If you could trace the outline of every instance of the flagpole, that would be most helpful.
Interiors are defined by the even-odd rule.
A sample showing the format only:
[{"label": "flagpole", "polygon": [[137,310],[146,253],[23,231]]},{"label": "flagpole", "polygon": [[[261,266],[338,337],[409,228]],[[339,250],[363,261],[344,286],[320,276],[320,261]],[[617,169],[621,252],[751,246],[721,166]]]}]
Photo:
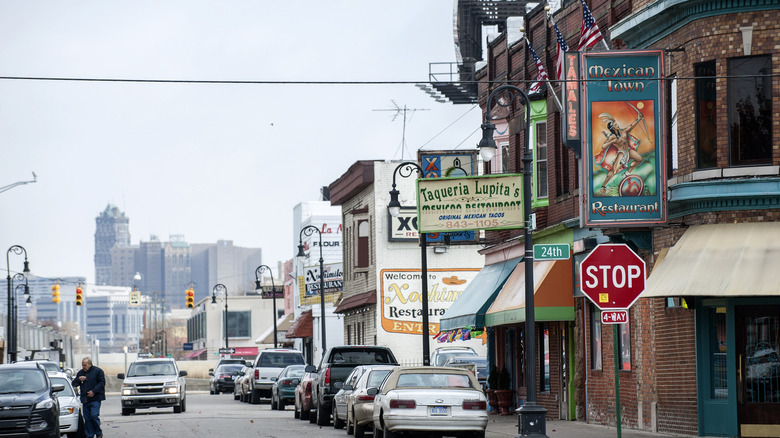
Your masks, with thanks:
[{"label": "flagpole", "polygon": [[[553,25],[557,27],[557,26],[554,20],[550,11],[551,9],[549,4],[547,4],[544,8],[546,12],[547,17]],[[565,91],[563,86],[562,85],[560,89],[561,95],[560,99],[563,100],[565,99],[564,93]],[[561,108],[561,112],[563,113],[563,108],[562,110],[561,105],[559,100],[558,103],[559,108]],[[556,96],[556,100],[557,100],[557,95],[555,95],[554,90],[553,91],[553,95]],[[556,78],[560,81],[561,77]]]},{"label": "flagpole", "polygon": [[[557,107],[560,112],[563,112],[563,108],[561,103],[557,95],[556,95],[548,76],[546,79],[543,79],[546,83],[550,90],[550,94],[553,96],[555,103]],[[531,46],[530,42],[525,35],[523,37],[528,45],[530,48]],[[521,27],[520,31],[524,33],[525,29]],[[538,79],[538,75],[537,73],[537,77]]]}]

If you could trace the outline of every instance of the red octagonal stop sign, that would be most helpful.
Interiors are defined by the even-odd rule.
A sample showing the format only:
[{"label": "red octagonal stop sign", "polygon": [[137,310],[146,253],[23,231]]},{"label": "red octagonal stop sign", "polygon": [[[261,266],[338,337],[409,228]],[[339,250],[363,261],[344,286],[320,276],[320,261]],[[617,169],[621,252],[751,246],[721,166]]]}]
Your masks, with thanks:
[{"label": "red octagonal stop sign", "polygon": [[644,261],[625,244],[599,244],[582,262],[580,268],[580,282],[583,293],[600,309],[628,309],[645,289],[646,268]]}]

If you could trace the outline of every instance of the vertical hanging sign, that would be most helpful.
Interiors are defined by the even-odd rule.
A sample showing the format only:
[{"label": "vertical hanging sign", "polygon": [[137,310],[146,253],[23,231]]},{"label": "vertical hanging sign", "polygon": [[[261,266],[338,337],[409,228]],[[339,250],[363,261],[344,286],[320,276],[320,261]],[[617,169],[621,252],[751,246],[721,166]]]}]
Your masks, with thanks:
[{"label": "vertical hanging sign", "polygon": [[575,153],[576,158],[580,159],[582,153],[580,124],[581,114],[581,85],[579,81],[580,63],[579,52],[566,52],[564,56],[564,77],[565,77],[563,98],[565,115],[563,121],[564,144]]},{"label": "vertical hanging sign", "polygon": [[666,198],[665,132],[664,119],[665,109],[663,52],[659,50],[639,50],[635,51],[614,51],[582,54],[583,102],[581,123],[583,148],[582,165],[582,225],[587,226],[626,226],[664,223],[667,217]]}]

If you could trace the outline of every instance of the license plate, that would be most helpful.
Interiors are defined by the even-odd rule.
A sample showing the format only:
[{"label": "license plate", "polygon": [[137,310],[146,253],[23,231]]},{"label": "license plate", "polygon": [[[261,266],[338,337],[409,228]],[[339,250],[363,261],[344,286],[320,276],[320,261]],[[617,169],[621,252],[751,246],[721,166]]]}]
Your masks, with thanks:
[{"label": "license plate", "polygon": [[445,406],[432,406],[431,409],[431,415],[434,416],[447,415],[448,413],[448,408]]}]

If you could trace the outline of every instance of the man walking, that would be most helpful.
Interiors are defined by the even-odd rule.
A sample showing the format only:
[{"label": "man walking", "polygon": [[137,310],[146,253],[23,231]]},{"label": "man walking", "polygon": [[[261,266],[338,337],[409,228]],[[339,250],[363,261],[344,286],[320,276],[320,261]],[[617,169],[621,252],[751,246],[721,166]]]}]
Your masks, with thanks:
[{"label": "man walking", "polygon": [[72,386],[79,387],[80,396],[83,408],[86,438],[103,438],[99,417],[101,403],[105,398],[105,386],[106,382],[103,370],[98,367],[93,366],[91,358],[85,357],[82,361],[82,370],[79,371],[72,382]]}]

